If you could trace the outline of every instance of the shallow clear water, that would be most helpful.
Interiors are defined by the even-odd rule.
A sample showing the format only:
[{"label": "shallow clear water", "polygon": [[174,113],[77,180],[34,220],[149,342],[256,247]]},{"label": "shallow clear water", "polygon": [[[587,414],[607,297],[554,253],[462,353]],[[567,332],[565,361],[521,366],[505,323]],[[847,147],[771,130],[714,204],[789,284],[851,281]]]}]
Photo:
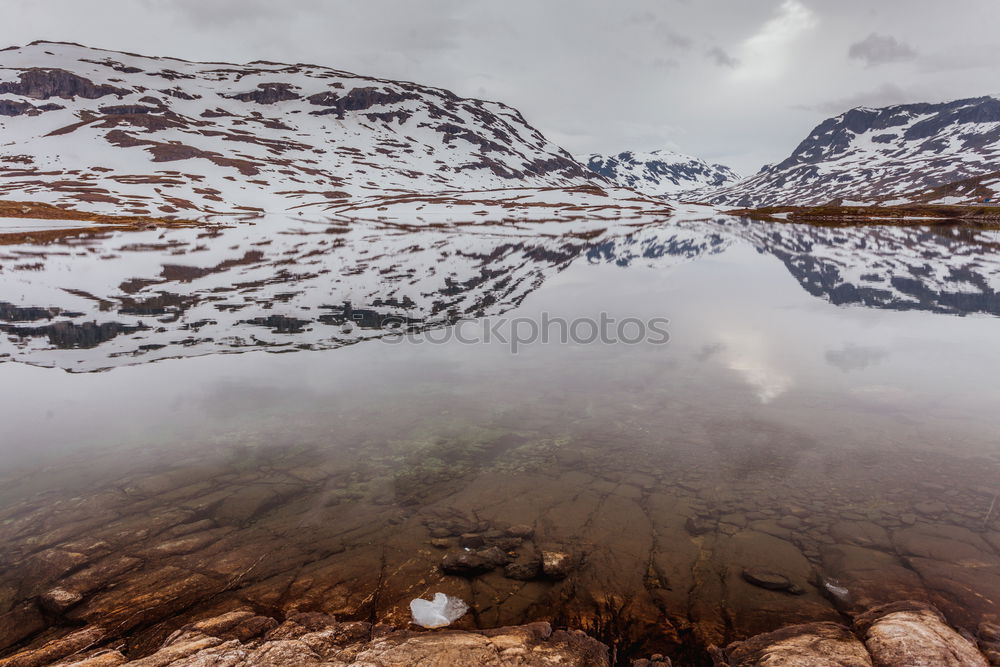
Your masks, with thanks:
[{"label": "shallow clear water", "polygon": [[[911,597],[930,599],[963,627],[1000,615],[1000,508],[996,508],[999,433],[1000,232],[962,228],[824,228],[722,219],[537,238],[528,227],[417,229],[358,224],[354,229],[282,221],[221,231],[163,230],[71,238],[47,246],[0,246],[0,356],[3,568],[0,601],[10,611],[6,646],[37,641],[69,625],[117,620],[121,604],[152,610],[120,626],[140,650],[190,616],[245,602],[280,613],[303,608],[405,624],[409,599],[441,590],[468,600],[474,611],[459,624],[495,625],[545,619],[585,628],[612,642],[698,656],[700,648],[800,620],[832,619],[873,603]],[[544,315],[572,320],[602,317],[670,320],[668,344],[531,343],[512,353],[509,342],[463,344],[454,335],[506,317],[539,320]],[[540,549],[570,553],[575,564],[567,579],[522,581],[503,576],[503,567],[472,579],[441,574],[440,559],[461,548],[458,534],[503,529],[510,524],[529,524],[534,536],[511,550],[522,563]],[[37,615],[29,602],[53,586],[78,587],[82,600],[56,615]],[[744,567],[779,571],[805,591],[799,596],[757,588],[740,578]],[[412,336],[387,335],[389,315],[405,319]],[[166,567],[181,593],[157,599]],[[830,594],[826,582],[849,589],[847,599]],[[99,569],[124,555],[129,567]]]}]

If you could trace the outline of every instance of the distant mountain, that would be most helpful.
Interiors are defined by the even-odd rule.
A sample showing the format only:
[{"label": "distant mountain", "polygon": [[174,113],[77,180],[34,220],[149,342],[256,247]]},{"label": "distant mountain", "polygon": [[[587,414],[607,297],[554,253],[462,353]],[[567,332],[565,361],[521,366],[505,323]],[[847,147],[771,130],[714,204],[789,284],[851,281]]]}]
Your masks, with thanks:
[{"label": "distant mountain", "polygon": [[320,209],[374,193],[588,185],[606,183],[529,125],[517,110],[499,103],[462,98],[446,90],[405,82],[377,79],[312,65],[255,62],[244,65],[192,62],[114,52],[65,43],[37,42],[0,51],[0,196],[110,212],[187,216],[192,214]]},{"label": "distant mountain", "polygon": [[667,196],[698,188],[723,186],[739,180],[739,175],[728,167],[718,164],[711,164],[698,158],[670,151],[656,150],[646,153],[640,153],[628,151],[610,156],[596,154],[575,156],[578,161],[585,164],[593,171],[617,185],[630,187],[648,195]]},{"label": "distant mountain", "polygon": [[748,207],[772,205],[817,205],[831,203],[895,204],[908,202],[973,203],[992,196],[1000,180],[1000,98],[988,96],[939,104],[912,104],[875,108],[857,108],[822,122],[782,163],[767,166],[754,176],[718,191],[701,190],[695,198],[718,205]]}]

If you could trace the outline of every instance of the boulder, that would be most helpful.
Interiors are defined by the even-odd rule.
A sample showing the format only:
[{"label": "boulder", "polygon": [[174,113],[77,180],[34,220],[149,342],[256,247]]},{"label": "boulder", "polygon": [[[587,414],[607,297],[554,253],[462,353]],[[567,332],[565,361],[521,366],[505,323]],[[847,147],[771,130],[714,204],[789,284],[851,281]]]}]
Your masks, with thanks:
[{"label": "boulder", "polygon": [[572,570],[572,555],[563,552],[547,551],[541,551],[542,565],[542,571],[546,578],[556,580],[560,580],[566,578]]},{"label": "boulder", "polygon": [[744,580],[753,585],[770,590],[787,592],[793,594],[800,594],[804,593],[803,589],[795,584],[787,577],[783,575],[763,568],[755,567],[743,568],[742,575]]},{"label": "boulder", "polygon": [[526,560],[528,561],[510,563],[505,567],[504,576],[511,579],[523,581],[529,581],[538,578],[541,573],[541,562],[537,560]]},{"label": "boulder", "polygon": [[765,665],[779,665],[783,667],[872,667],[872,662],[863,644],[844,626],[829,621],[789,626],[772,632],[755,636],[747,640],[728,645],[721,657],[732,667],[755,667]]},{"label": "boulder", "polygon": [[474,577],[492,570],[496,568],[497,564],[474,552],[454,552],[446,555],[443,559],[440,565],[441,570],[446,574],[468,577]]},{"label": "boulder", "polygon": [[902,601],[879,606],[869,610],[855,619],[855,628],[862,637],[876,667],[918,667],[923,665],[937,667],[988,667],[987,660],[972,643],[946,624],[940,612],[930,604],[914,601]]}]

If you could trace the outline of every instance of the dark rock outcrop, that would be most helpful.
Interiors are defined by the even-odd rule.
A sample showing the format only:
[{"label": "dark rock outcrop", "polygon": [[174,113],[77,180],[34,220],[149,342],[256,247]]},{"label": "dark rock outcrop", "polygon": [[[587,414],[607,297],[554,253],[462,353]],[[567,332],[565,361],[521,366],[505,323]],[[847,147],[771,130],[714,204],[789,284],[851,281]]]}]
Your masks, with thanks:
[{"label": "dark rock outcrop", "polygon": [[63,69],[30,69],[20,73],[18,82],[0,82],[0,94],[14,94],[37,99],[46,99],[57,97],[68,100],[77,97],[88,99],[95,99],[110,95],[124,96],[133,91],[106,84],[96,84],[90,80]]},{"label": "dark rock outcrop", "polygon": [[281,101],[300,99],[299,95],[293,91],[294,86],[286,83],[259,83],[256,89],[248,92],[235,94],[227,97],[231,99],[235,99],[246,102],[252,101],[261,104],[274,104]]}]

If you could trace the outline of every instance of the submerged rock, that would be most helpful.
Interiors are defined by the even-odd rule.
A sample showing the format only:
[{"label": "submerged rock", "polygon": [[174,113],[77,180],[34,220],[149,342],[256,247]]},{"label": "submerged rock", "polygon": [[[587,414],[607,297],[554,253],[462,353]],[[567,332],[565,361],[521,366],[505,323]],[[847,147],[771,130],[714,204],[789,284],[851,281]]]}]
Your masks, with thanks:
[{"label": "submerged rock", "polygon": [[55,614],[61,614],[69,608],[81,601],[83,597],[79,592],[56,587],[39,596],[39,602],[43,608]]},{"label": "submerged rock", "polygon": [[689,534],[696,537],[705,534],[714,530],[714,524],[701,517],[689,517],[685,523],[685,528]]},{"label": "submerged rock", "polygon": [[493,546],[488,548],[477,551],[475,554],[497,567],[506,565],[512,561],[512,557],[497,546]]},{"label": "submerged rock", "polygon": [[804,593],[803,589],[794,583],[787,577],[783,575],[763,568],[756,567],[744,568],[742,574],[743,579],[751,584],[768,590],[781,591],[797,595]]},{"label": "submerged rock", "polygon": [[492,570],[498,567],[496,563],[474,552],[455,552],[445,556],[440,565],[441,570],[447,574],[468,577],[474,577]]},{"label": "submerged rock", "polygon": [[465,548],[476,549],[485,546],[486,542],[485,538],[482,534],[467,533],[460,536],[459,543],[461,547]]},{"label": "submerged rock", "polygon": [[549,579],[560,580],[566,578],[572,570],[573,560],[571,555],[563,552],[545,551],[541,552],[543,574]]},{"label": "submerged rock", "polygon": [[527,560],[529,561],[511,563],[506,566],[504,572],[505,577],[516,580],[525,581],[529,581],[538,578],[541,574],[541,562],[537,560]]},{"label": "submerged rock", "polygon": [[931,500],[933,501],[924,501],[916,503],[914,507],[917,513],[927,516],[934,516],[942,513],[948,511],[948,506],[941,502]]},{"label": "submerged rock", "polygon": [[507,527],[504,531],[505,534],[510,537],[525,539],[530,539],[534,534],[534,528],[529,525],[523,524],[518,524]]}]

